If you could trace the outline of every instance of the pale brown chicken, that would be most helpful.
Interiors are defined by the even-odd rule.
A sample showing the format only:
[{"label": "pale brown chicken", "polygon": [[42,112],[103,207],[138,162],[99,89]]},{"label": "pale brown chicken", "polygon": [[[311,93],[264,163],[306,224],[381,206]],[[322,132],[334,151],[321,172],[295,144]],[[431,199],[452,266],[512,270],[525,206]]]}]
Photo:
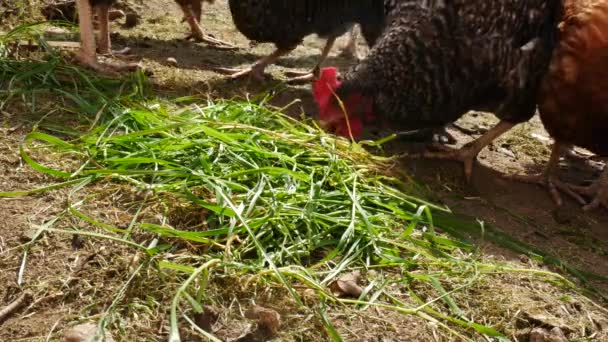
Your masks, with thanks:
[{"label": "pale brown chicken", "polygon": [[[76,5],[78,12],[79,24],[81,36],[81,47],[77,58],[82,64],[100,72],[113,72],[133,69],[137,67],[137,64],[99,64],[97,60],[96,46],[95,42],[93,24],[93,9],[96,9],[99,22],[100,37],[97,51],[102,54],[109,54],[112,52],[111,47],[110,30],[109,9],[116,0],[76,0]],[[191,29],[191,36],[197,40],[202,41],[214,46],[228,48],[232,46],[203,33],[203,31],[200,26],[200,22],[202,11],[202,2],[214,3],[214,0],[175,0],[183,11],[185,18]]]},{"label": "pale brown chicken", "polygon": [[[608,167],[605,167],[599,179],[589,186],[576,186],[560,181],[555,174],[560,157],[574,146],[585,148],[605,159],[608,157],[608,0],[565,0],[563,14],[559,27],[559,40],[551,62],[549,71],[543,81],[539,98],[539,110],[541,119],[546,129],[555,140],[552,155],[544,172],[540,175],[511,177],[516,179],[540,184],[547,187],[558,205],[562,203],[559,193],[561,191],[573,197],[583,205],[585,210],[595,209],[601,206],[608,208]],[[591,197],[591,202],[587,203],[584,197]]]},{"label": "pale brown chicken", "polygon": [[99,27],[100,33],[99,52],[103,54],[111,52],[111,44],[109,28],[109,8],[115,0],[76,0],[76,4],[78,15],[81,45],[77,57],[80,63],[96,71],[105,73],[136,69],[137,64],[100,64],[97,59],[97,55],[93,21],[93,8],[95,7],[98,11]]},{"label": "pale brown chicken", "polygon": [[204,2],[212,4],[216,1],[214,0],[174,0],[180,7],[191,30],[191,35],[187,38],[193,38],[198,41],[204,42],[213,46],[224,48],[234,48],[234,46],[228,43],[224,42],[204,33],[200,24],[202,17],[202,5]]}]

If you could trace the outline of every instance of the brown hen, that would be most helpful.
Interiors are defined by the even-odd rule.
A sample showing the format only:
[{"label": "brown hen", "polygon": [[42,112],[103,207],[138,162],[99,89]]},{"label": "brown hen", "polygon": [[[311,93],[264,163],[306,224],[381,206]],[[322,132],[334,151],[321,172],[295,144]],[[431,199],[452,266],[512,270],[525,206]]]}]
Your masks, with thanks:
[{"label": "brown hen", "polygon": [[[97,62],[93,25],[93,8],[96,8],[99,21],[100,36],[98,50],[102,54],[111,54],[111,45],[109,23],[109,12],[111,5],[117,0],[76,0],[76,5],[78,12],[79,24],[81,36],[81,47],[78,57],[81,63],[97,71],[104,72],[122,71],[122,70],[135,68],[137,65],[133,64],[115,65],[102,65]],[[191,37],[215,46],[222,47],[232,47],[232,46],[207,35],[204,34],[199,24],[202,12],[202,2],[214,3],[214,0],[174,0],[179,4],[192,31]]]},{"label": "brown hen", "polygon": [[[562,202],[558,191],[563,191],[578,200],[588,210],[603,206],[608,208],[608,167],[605,167],[601,177],[591,185],[586,187],[570,185],[559,180],[555,175],[556,167],[562,153],[574,146],[585,148],[603,158],[608,156],[608,0],[565,0],[563,16],[559,26],[559,41],[551,61],[550,68],[542,83],[539,98],[539,110],[541,119],[546,129],[555,140],[552,155],[544,173],[536,176],[520,177],[519,179],[538,183],[548,187],[554,199],[559,206]],[[594,198],[588,205],[583,198],[588,196]]]},{"label": "brown hen", "polygon": [[221,48],[234,48],[234,46],[224,42],[204,33],[200,25],[202,17],[202,3],[205,2],[212,4],[216,1],[214,0],[175,0],[182,10],[185,16],[185,21],[187,21],[191,30],[191,35],[187,38],[193,38],[198,41],[204,42],[213,46]]},{"label": "brown hen", "polygon": [[76,5],[78,16],[81,43],[77,58],[82,64],[96,71],[106,73],[134,69],[138,65],[128,64],[117,65],[111,64],[100,64],[97,59],[96,45],[94,33],[93,18],[93,8],[95,7],[98,12],[100,34],[99,49],[100,53],[109,53],[111,49],[111,44],[109,28],[109,8],[115,0],[76,0]]}]

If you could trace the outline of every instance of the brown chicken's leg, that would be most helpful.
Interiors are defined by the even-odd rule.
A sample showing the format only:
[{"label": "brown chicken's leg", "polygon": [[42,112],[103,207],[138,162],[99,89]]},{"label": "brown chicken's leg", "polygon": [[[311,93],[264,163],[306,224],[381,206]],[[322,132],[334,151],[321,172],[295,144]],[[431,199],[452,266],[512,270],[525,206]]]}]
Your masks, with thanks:
[{"label": "brown chicken's leg", "polygon": [[327,58],[337,38],[338,37],[330,37],[326,42],[318,61],[314,68],[308,72],[303,72],[291,71],[286,73],[286,75],[293,76],[286,81],[289,83],[299,83],[308,82],[313,80],[320,74],[321,68],[323,64]]},{"label": "brown chicken's leg", "polygon": [[109,15],[110,6],[109,3],[102,3],[97,6],[97,13],[99,21],[99,29],[100,33],[98,51],[101,54],[111,54],[110,24]]},{"label": "brown chicken's leg", "polygon": [[109,17],[110,9],[110,5],[107,3],[103,3],[97,6],[97,12],[99,20],[99,27],[100,35],[99,40],[98,53],[105,55],[121,55],[126,53],[130,48],[126,48],[120,51],[112,51],[111,47],[110,26],[110,21]]},{"label": "brown chicken's leg", "polygon": [[215,71],[222,73],[228,74],[234,79],[240,78],[246,76],[251,76],[259,80],[263,80],[266,67],[272,64],[278,60],[282,56],[287,54],[294,49],[276,49],[273,53],[261,59],[249,67],[244,69],[232,68],[214,68]]},{"label": "brown chicken's leg", "polygon": [[191,30],[191,34],[186,39],[193,38],[197,41],[206,43],[214,47],[225,49],[233,49],[238,48],[231,44],[224,42],[204,33],[200,25],[200,21],[202,16],[202,2],[193,9],[186,3],[179,3],[179,4],[185,16],[189,26]]},{"label": "brown chicken's leg", "polygon": [[[476,140],[458,150],[450,149],[448,151],[438,152],[434,152],[426,151],[419,155],[414,157],[420,157],[434,159],[438,159],[455,160],[463,162],[464,166],[464,172],[467,182],[470,182],[473,165],[479,152],[497,138],[512,128],[515,124],[505,121],[501,121],[495,126]],[[447,149],[444,145],[439,147]]]},{"label": "brown chicken's leg", "polygon": [[[555,174],[560,157],[564,154],[572,153],[572,146],[562,143],[556,142],[553,147],[550,159],[543,173],[536,175],[504,175],[507,179],[544,186],[548,189],[553,199],[557,206],[562,206],[563,202],[560,195],[560,191],[570,196],[583,206],[583,210],[587,211],[596,209],[602,206],[608,208],[608,167],[605,166],[603,171],[599,179],[589,186],[577,186],[566,183],[557,178]],[[583,196],[589,197],[593,198],[592,202],[588,204]]]},{"label": "brown chicken's leg", "polygon": [[88,0],[78,0],[76,4],[77,6],[79,22],[81,44],[79,52],[77,57],[80,62],[95,69],[99,66],[97,62],[95,47],[95,37],[94,35],[92,7]]},{"label": "brown chicken's leg", "polygon": [[532,184],[536,184],[547,188],[556,205],[561,206],[563,203],[560,193],[562,191],[575,199],[582,205],[586,204],[585,200],[580,195],[573,191],[569,185],[561,181],[555,174],[561,155],[572,149],[571,146],[556,142],[553,146],[550,158],[545,169],[542,173],[535,175],[504,175],[504,178],[516,181]]},{"label": "brown chicken's leg", "polygon": [[191,1],[192,9],[193,14],[197,21],[200,23],[202,19],[202,9],[203,1]]},{"label": "brown chicken's leg", "polygon": [[[125,64],[121,65],[105,64],[100,64],[97,60],[96,47],[94,34],[92,9],[89,0],[79,0],[76,2],[78,11],[81,40],[81,46],[76,58],[82,64],[98,72],[105,73],[113,73],[121,71],[134,70],[140,65],[136,64]],[[110,44],[109,39],[109,26],[106,34],[102,31],[105,24],[101,23],[102,33],[101,45],[107,44],[104,47],[109,49]],[[105,36],[107,40],[105,43],[103,37]],[[100,16],[100,20],[103,20],[103,16]]]}]

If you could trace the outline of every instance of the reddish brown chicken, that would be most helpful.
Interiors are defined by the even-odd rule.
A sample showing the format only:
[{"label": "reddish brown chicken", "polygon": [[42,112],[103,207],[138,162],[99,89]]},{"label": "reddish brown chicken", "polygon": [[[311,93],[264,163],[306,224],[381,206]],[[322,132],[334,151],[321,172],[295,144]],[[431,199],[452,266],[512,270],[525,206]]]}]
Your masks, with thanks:
[{"label": "reddish brown chicken", "polygon": [[202,6],[203,2],[213,4],[216,0],[175,0],[182,10],[185,16],[185,21],[187,21],[191,30],[191,34],[188,38],[193,38],[198,41],[204,42],[213,46],[224,48],[233,48],[233,46],[204,33],[201,27],[200,23],[202,19]]},{"label": "reddish brown chicken", "polygon": [[121,71],[129,69],[133,69],[138,65],[126,65],[128,64],[118,65],[103,64],[98,63],[97,56],[93,22],[93,6],[98,10],[99,27],[100,31],[99,53],[109,53],[111,49],[111,45],[109,27],[109,8],[115,0],[77,0],[76,4],[78,15],[81,44],[77,59],[83,64],[99,72]]},{"label": "reddish brown chicken", "polygon": [[[93,27],[93,8],[96,8],[99,21],[100,36],[98,48],[99,53],[104,54],[111,54],[111,49],[109,11],[115,0],[76,0],[81,36],[81,47],[78,57],[81,63],[94,69],[101,72],[114,71],[119,71],[127,69],[132,69],[137,66],[132,64],[116,65],[100,65],[97,61]],[[214,3],[214,0],[174,0],[179,4],[192,31],[191,37],[215,46],[224,47],[231,47],[230,45],[204,34],[199,24],[202,12],[202,2]]]},{"label": "reddish brown chicken", "polygon": [[[608,0],[565,0],[564,5],[564,12],[559,28],[559,42],[552,59],[549,71],[542,83],[539,100],[539,110],[541,119],[546,129],[555,140],[552,155],[544,173],[538,176],[514,177],[523,180],[535,182],[548,187],[559,206],[561,201],[558,191],[562,191],[577,199],[588,210],[603,206],[608,208],[608,167],[605,167],[599,179],[588,187],[574,186],[561,181],[554,175],[561,154],[573,146],[583,147],[605,159],[608,155]],[[588,205],[583,197],[591,197],[592,201]]]}]

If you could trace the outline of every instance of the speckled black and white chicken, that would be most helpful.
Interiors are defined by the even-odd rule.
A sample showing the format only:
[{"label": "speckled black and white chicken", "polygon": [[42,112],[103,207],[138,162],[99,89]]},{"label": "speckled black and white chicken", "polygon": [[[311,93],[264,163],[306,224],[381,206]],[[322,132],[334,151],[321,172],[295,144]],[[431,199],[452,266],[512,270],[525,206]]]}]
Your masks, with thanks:
[{"label": "speckled black and white chicken", "polygon": [[[220,69],[231,74],[235,77],[246,75],[262,78],[265,68],[300,45],[306,36],[315,34],[327,40],[326,44],[315,70],[319,68],[328,55],[337,37],[343,35],[356,23],[360,24],[362,35],[371,47],[379,36],[384,26],[385,13],[396,0],[360,0],[356,1],[342,0],[228,0],[233,20],[237,29],[249,39],[256,42],[273,43],[276,47],[275,51],[244,70],[232,69]],[[312,73],[305,73],[301,79],[311,78]]]},{"label": "speckled black and white chicken", "polygon": [[[470,110],[475,110],[492,112],[501,119],[500,123],[470,145],[458,150],[436,153],[427,152],[424,156],[458,160],[464,162],[466,178],[470,177],[473,164],[479,152],[495,139],[518,123],[529,120],[535,113],[537,95],[541,80],[548,67],[554,44],[556,20],[561,5],[559,0],[455,0],[451,1],[429,0],[399,1],[388,20],[386,30],[365,59],[338,78],[337,70],[331,68],[323,69],[319,79],[313,84],[313,91],[320,110],[320,121],[330,130],[338,134],[356,138],[362,133],[364,125],[383,126],[395,131],[403,131],[431,128],[439,129],[455,121]],[[347,114],[341,109],[334,93],[344,102]]]}]

